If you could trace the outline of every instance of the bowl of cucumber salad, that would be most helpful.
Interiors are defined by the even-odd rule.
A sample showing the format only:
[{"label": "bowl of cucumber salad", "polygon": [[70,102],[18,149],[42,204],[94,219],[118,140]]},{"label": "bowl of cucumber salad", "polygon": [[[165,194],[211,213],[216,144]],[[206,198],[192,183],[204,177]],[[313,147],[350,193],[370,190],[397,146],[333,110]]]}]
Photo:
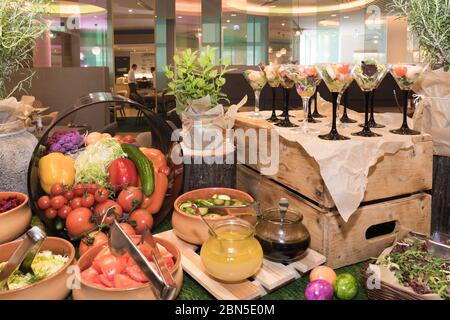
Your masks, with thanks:
[{"label": "bowl of cucumber salad", "polygon": [[194,209],[194,204],[198,206],[200,214],[211,224],[228,219],[233,218],[234,214],[238,214],[253,209],[250,204],[254,202],[253,198],[247,193],[236,189],[226,188],[204,188],[190,191],[178,197],[174,204],[174,211],[172,217],[172,224],[175,234],[181,239],[190,243],[200,245],[208,238],[208,228]]}]

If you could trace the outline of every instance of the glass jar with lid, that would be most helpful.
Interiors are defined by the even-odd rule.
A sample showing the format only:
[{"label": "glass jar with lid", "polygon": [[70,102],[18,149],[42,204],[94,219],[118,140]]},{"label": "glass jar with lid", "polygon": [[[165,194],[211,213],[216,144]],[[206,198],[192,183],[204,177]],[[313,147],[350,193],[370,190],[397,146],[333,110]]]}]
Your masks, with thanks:
[{"label": "glass jar with lid", "polygon": [[261,267],[263,258],[263,252],[260,244],[254,237],[255,231],[252,225],[246,221],[241,219],[231,219],[216,223],[212,226],[213,232],[210,231],[210,235],[203,245],[200,254],[203,264],[207,272],[216,279],[227,282],[238,282],[246,279],[257,273]]}]

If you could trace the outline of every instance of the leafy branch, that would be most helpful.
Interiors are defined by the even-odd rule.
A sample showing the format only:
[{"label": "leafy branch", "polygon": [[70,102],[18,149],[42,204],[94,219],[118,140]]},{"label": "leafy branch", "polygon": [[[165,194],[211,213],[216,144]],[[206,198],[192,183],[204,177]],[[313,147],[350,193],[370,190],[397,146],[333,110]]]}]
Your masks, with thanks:
[{"label": "leafy branch", "polygon": [[419,41],[419,46],[423,49],[426,56],[434,69],[444,67],[447,71],[450,67],[450,0],[393,0],[392,7],[402,17],[406,18],[411,29],[418,37]]},{"label": "leafy branch", "polygon": [[200,55],[198,51],[194,51],[188,49],[179,54],[174,57],[174,66],[165,66],[164,69],[166,76],[170,81],[168,85],[169,90],[166,94],[175,96],[178,112],[184,111],[189,104],[194,100],[202,98],[209,95],[211,99],[212,108],[221,100],[228,101],[227,96],[221,90],[226,81],[224,75],[231,71],[228,62],[219,59],[215,61],[215,53],[216,49],[207,46],[204,52]]},{"label": "leafy branch", "polygon": [[14,88],[9,92],[6,91],[5,85],[19,69],[28,69],[31,67],[35,42],[48,28],[47,22],[42,18],[50,12],[50,0],[31,0],[29,1],[21,0],[0,1],[0,99],[10,97],[14,92],[23,90],[23,85],[30,82],[35,73],[28,71],[25,79],[16,84]]}]

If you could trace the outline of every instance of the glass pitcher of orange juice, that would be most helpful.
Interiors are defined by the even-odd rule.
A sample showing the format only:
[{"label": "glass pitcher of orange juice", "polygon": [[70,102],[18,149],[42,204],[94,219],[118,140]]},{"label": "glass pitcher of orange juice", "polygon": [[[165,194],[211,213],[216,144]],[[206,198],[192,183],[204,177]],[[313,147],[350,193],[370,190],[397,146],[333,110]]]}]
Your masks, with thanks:
[{"label": "glass pitcher of orange juice", "polygon": [[209,239],[203,243],[200,254],[203,264],[207,272],[213,277],[219,280],[227,282],[238,282],[246,279],[257,273],[261,267],[263,259],[263,253],[261,245],[255,238],[255,231],[252,225],[246,221],[241,219],[231,219],[218,222],[212,226],[214,232],[210,232]]}]

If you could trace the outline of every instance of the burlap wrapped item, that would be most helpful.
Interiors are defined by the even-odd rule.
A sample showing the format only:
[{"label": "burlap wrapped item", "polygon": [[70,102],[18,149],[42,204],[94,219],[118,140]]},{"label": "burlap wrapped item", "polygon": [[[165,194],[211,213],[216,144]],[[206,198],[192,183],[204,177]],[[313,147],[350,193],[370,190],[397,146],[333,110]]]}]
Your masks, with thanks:
[{"label": "burlap wrapped item", "polygon": [[450,72],[446,72],[441,69],[430,72],[425,72],[414,88],[420,101],[417,106],[414,116],[414,129],[430,134],[432,136],[434,147],[433,145],[435,155],[450,157]]},{"label": "burlap wrapped item", "polygon": [[233,105],[229,107],[227,112],[225,114],[223,105],[219,104],[211,109],[211,101],[209,96],[205,97],[191,102],[191,103],[181,115],[183,126],[182,135],[185,146],[194,150],[207,150],[219,149],[222,147],[223,141],[223,130],[231,129],[234,125],[236,115],[239,108],[245,104],[247,100],[247,95],[237,105]]}]

